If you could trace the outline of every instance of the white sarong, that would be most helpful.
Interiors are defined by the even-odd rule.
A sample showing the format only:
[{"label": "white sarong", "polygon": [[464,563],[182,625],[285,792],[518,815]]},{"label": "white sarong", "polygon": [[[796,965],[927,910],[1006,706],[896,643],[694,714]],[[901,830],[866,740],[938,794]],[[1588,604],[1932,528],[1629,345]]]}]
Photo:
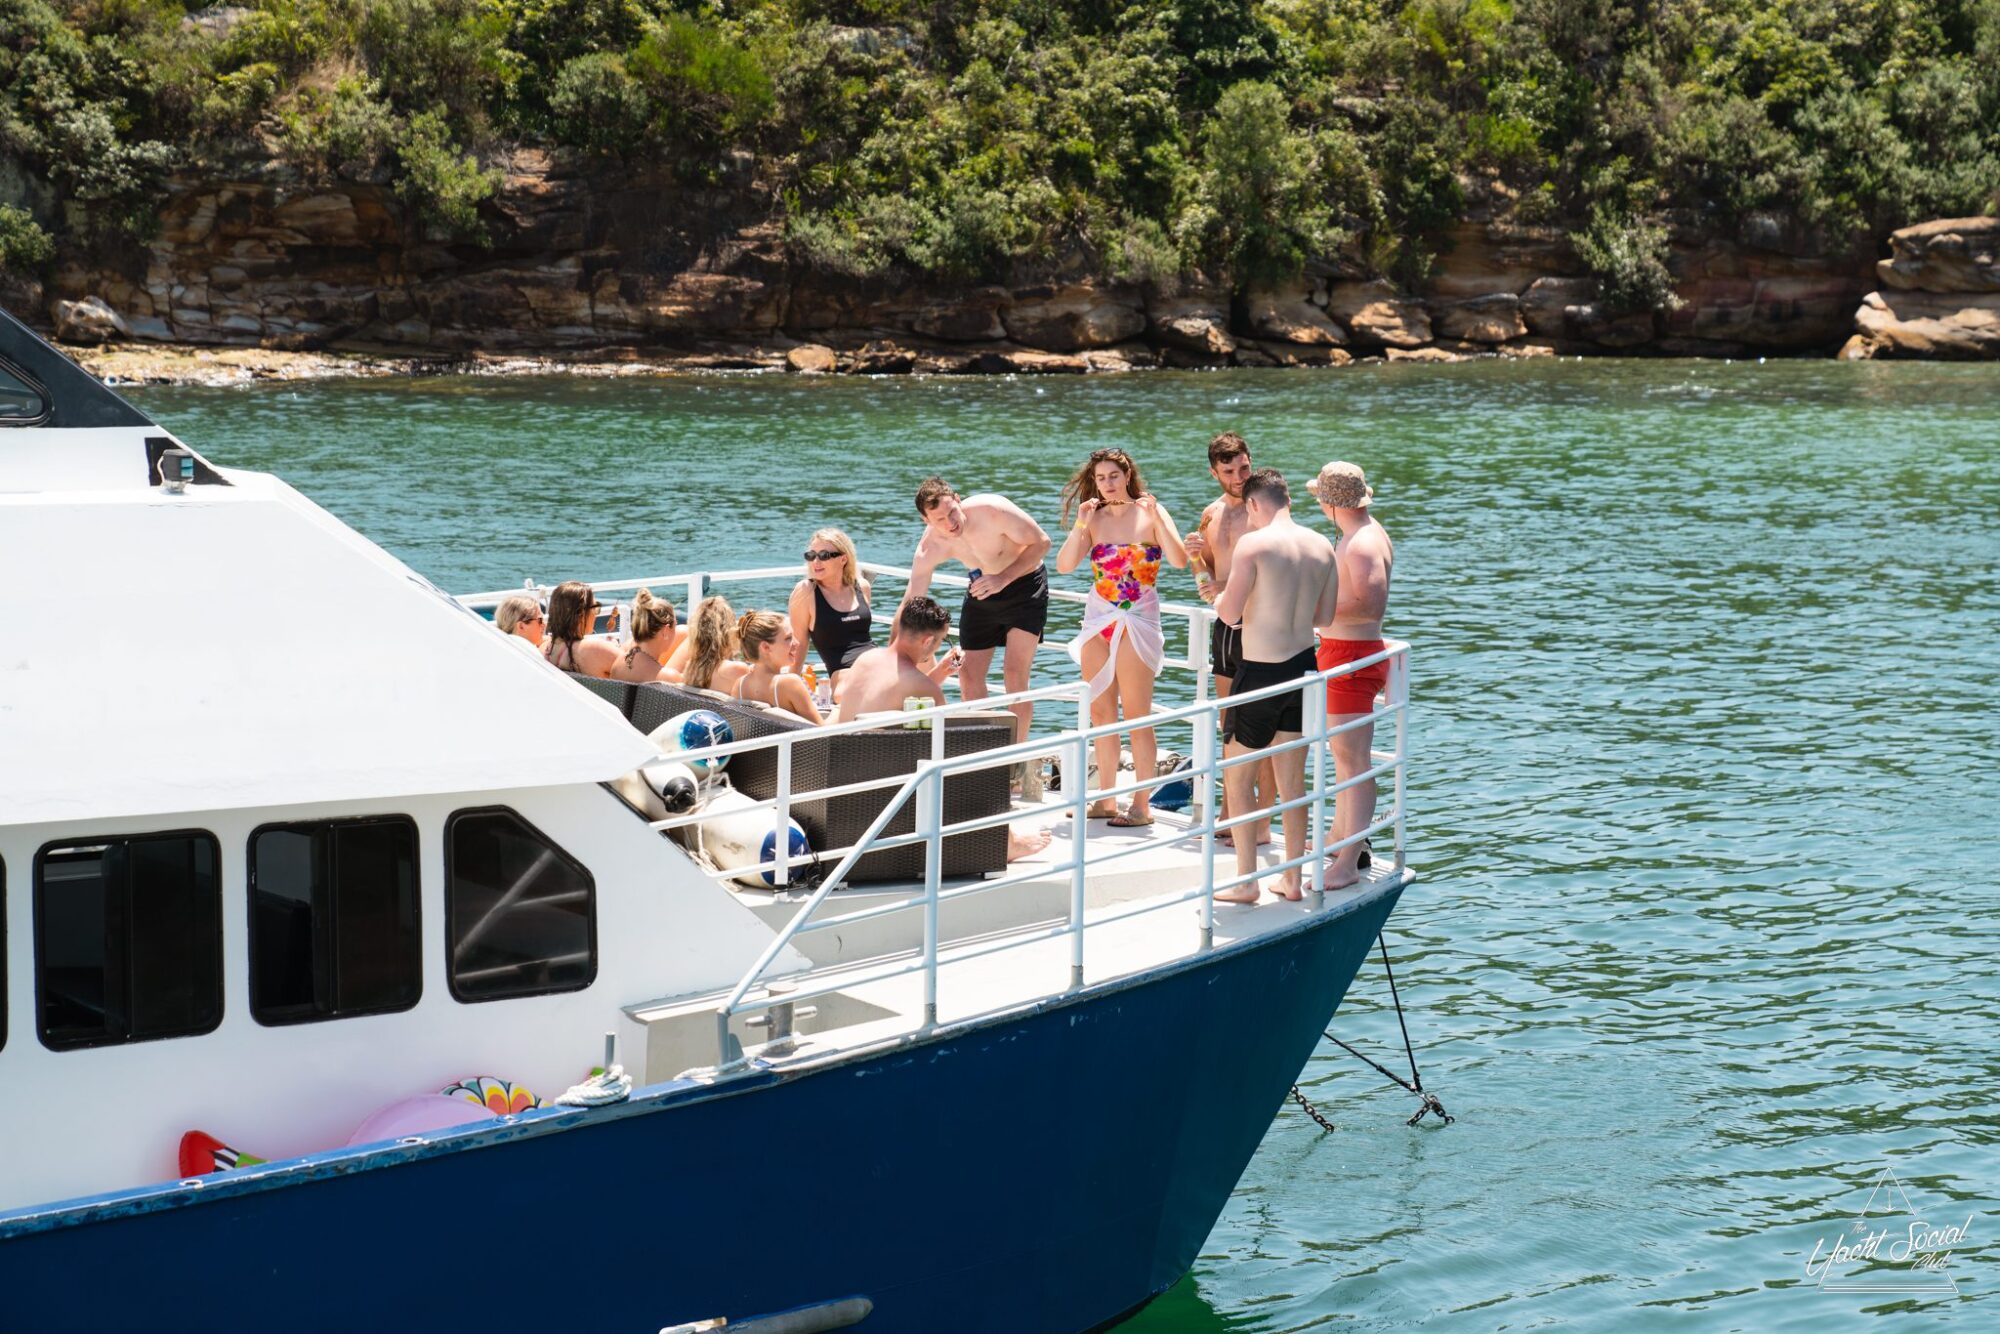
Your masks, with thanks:
[{"label": "white sarong", "polygon": [[1120,646],[1128,637],[1138,655],[1153,674],[1158,675],[1164,661],[1164,637],[1157,593],[1148,586],[1135,602],[1112,602],[1093,590],[1086,602],[1080,635],[1068,645],[1068,653],[1082,667],[1084,646],[1094,637],[1103,636],[1108,629],[1109,654],[1104,665],[1087,683],[1089,697],[1093,700],[1112,687]]}]

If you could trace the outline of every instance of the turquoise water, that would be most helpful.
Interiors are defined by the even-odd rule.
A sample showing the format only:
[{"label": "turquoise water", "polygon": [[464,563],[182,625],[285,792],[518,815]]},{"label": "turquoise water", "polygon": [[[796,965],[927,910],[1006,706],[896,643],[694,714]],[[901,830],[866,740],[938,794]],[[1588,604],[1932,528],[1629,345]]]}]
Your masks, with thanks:
[{"label": "turquoise water", "polygon": [[[1134,1331],[1684,1326],[1753,1329],[2000,1324],[2000,998],[1994,870],[2000,863],[2000,369],[1950,366],[1611,362],[1008,380],[457,380],[146,392],[134,396],[217,462],[273,470],[449,589],[500,588],[528,576],[602,578],[792,560],[815,525],[843,523],[868,557],[902,563],[916,534],[913,487],[930,470],[1013,496],[1053,527],[1061,479],[1092,447],[1124,445],[1184,527],[1211,494],[1202,451],[1215,430],[1241,430],[1260,461],[1301,479],[1332,456],[1364,464],[1399,550],[1390,629],[1415,645],[1411,857],[1424,876],[1392,920],[1388,937],[1424,1074],[1458,1122],[1405,1128],[1414,1101],[1328,1044],[1301,1081],[1339,1130],[1328,1136],[1287,1105],[1188,1278],[1124,1328]],[[1854,1220],[1886,1167],[1933,1224],[1973,1223],[1945,1263],[1959,1295],[1823,1292],[1805,1262]],[[1359,976],[1335,1031],[1385,1060],[1401,1051],[1378,961]]]}]

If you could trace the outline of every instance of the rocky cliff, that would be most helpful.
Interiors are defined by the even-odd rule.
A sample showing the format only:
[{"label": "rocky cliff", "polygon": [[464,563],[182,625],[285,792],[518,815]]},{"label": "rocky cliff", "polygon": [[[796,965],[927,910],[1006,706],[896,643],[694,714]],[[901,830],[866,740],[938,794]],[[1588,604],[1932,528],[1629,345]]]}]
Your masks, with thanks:
[{"label": "rocky cliff", "polygon": [[668,180],[583,174],[540,152],[516,153],[489,213],[489,246],[454,245],[425,233],[389,191],[360,183],[321,187],[274,179],[173,181],[155,240],[128,253],[59,264],[45,291],[12,297],[42,305],[60,338],[81,343],[130,340],[281,349],[348,349],[435,358],[553,353],[672,354],[697,364],[861,371],[1077,372],[1162,364],[1181,367],[1331,365],[1365,356],[1439,360],[1468,355],[1638,354],[1716,356],[1830,353],[1860,325],[1867,355],[1970,355],[2000,338],[1994,219],[1931,224],[1898,234],[1890,260],[1820,254],[1779,216],[1756,216],[1729,238],[1677,227],[1669,263],[1680,304],[1669,312],[1617,310],[1605,302],[1560,228],[1518,225],[1501,199],[1471,210],[1421,288],[1405,291],[1341,258],[1314,265],[1299,281],[1242,297],[1196,287],[1170,294],[1089,277],[1086,262],[1015,285],[949,289],[912,280],[858,280],[811,270],[788,257],[768,202],[744,187],[686,188]]},{"label": "rocky cliff", "polygon": [[1849,359],[1912,357],[1963,360],[2000,358],[2000,216],[1939,220],[1900,230],[1890,238],[1891,256],[1876,265],[1881,287],[1867,295],[1855,317],[1856,331],[1840,354]]}]

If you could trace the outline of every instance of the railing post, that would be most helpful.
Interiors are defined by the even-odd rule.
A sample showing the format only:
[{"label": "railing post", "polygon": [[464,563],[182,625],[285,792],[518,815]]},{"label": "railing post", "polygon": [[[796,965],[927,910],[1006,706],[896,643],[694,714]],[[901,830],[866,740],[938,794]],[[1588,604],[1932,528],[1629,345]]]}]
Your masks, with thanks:
[{"label": "railing post", "polygon": [[919,791],[918,831],[926,837],[924,928],[925,975],[924,980],[925,1028],[935,1027],[937,1021],[937,960],[939,937],[939,896],[941,880],[942,771],[934,768]]},{"label": "railing post", "polygon": [[779,742],[778,749],[774,847],[775,853],[774,886],[781,889],[789,884],[789,863],[791,784],[793,763],[793,749],[790,737],[786,736]]},{"label": "railing post", "polygon": [[[1083,984],[1083,936],[1086,893],[1086,870],[1089,802],[1088,769],[1090,744],[1081,730],[1077,738],[1073,763],[1076,778],[1071,787],[1073,852],[1070,912],[1071,950],[1070,989],[1080,989]],[[1087,689],[1084,694],[1087,713]]]},{"label": "railing post", "polygon": [[1405,813],[1405,774],[1407,751],[1407,722],[1409,690],[1407,650],[1391,659],[1392,666],[1389,685],[1389,703],[1394,707],[1395,729],[1394,810],[1394,869],[1399,876],[1405,866],[1404,825]]},{"label": "railing post", "polygon": [[[1202,823],[1200,840],[1203,894],[1199,911],[1199,948],[1205,951],[1213,947],[1215,902],[1213,896],[1214,876],[1216,808],[1212,800],[1205,800],[1201,808]],[[1189,778],[1206,792],[1212,793],[1216,777],[1216,763],[1218,748],[1218,729],[1215,713],[1197,716],[1193,742],[1194,756]]]},{"label": "railing post", "polygon": [[[1210,658],[1207,651],[1212,615],[1191,613],[1189,617],[1190,663],[1195,673],[1194,703],[1208,703],[1213,688]],[[1212,781],[1193,794],[1200,812],[1212,826],[1216,800]],[[1198,729],[1205,721],[1212,742],[1219,729],[1219,711],[1196,719],[1194,724]]]},{"label": "railing post", "polygon": [[[1312,767],[1313,801],[1310,807],[1311,829],[1310,893],[1312,910],[1317,911],[1324,907],[1326,828],[1326,766],[1330,747],[1327,685],[1316,675],[1307,687],[1309,694],[1305,704],[1306,731],[1313,739],[1310,755]],[[1287,811],[1286,820],[1293,818],[1294,812]]]}]

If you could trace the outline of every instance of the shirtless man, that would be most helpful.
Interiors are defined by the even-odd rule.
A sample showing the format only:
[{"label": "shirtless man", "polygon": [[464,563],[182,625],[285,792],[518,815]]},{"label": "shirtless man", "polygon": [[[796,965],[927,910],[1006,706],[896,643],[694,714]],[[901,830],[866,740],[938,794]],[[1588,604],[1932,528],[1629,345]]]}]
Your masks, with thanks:
[{"label": "shirtless man", "polygon": [[[1244,657],[1235,680],[1235,693],[1242,695],[1312,674],[1315,668],[1314,626],[1332,619],[1337,603],[1338,577],[1333,546],[1324,537],[1292,521],[1287,483],[1275,469],[1253,471],[1243,489],[1249,529],[1237,542],[1229,586],[1215,605],[1219,618],[1242,628]],[[1303,734],[1303,691],[1295,689],[1235,707],[1233,732],[1224,753],[1232,758],[1297,739]],[[1279,796],[1288,802],[1304,795],[1306,752],[1301,746],[1271,757]],[[1225,770],[1225,786],[1234,810],[1251,810],[1251,765],[1238,765]],[[1306,854],[1306,820],[1288,815],[1284,822],[1286,861],[1296,862]],[[1238,876],[1252,876],[1258,861],[1253,840],[1237,839],[1235,845]],[[1255,877],[1215,896],[1222,902],[1255,903],[1260,893]],[[1276,893],[1289,901],[1302,899],[1300,866],[1282,872]]]},{"label": "shirtless man", "polygon": [[[932,670],[926,670],[949,629],[950,619],[945,609],[927,595],[908,596],[898,610],[888,646],[865,651],[844,674],[845,685],[830,723],[852,722],[868,713],[901,712],[904,700],[916,695],[941,706],[945,701]],[[1047,828],[1023,833],[1009,826],[1007,860],[1011,862],[1045,849],[1053,837]],[[957,649],[942,661],[948,668],[957,666]]]},{"label": "shirtless man", "polygon": [[[918,489],[915,502],[926,528],[915,550],[906,600],[927,595],[935,568],[954,557],[969,567],[971,583],[960,613],[960,645],[965,655],[960,677],[961,698],[972,701],[988,696],[987,676],[994,651],[1004,647],[1003,691],[1010,694],[1028,690],[1034,657],[1044,633],[1049,597],[1047,571],[1043,563],[1052,543],[1040,525],[1010,500],[990,493],[961,498],[943,478],[930,477]],[[1010,705],[1016,719],[1016,740],[1026,740],[1033,713],[1032,702]]]},{"label": "shirtless man", "polygon": [[[1196,530],[1185,535],[1186,549],[1196,572],[1198,591],[1203,601],[1212,605],[1226,589],[1235,545],[1249,525],[1242,497],[1243,487],[1253,469],[1248,445],[1241,436],[1229,431],[1214,437],[1208,448],[1209,469],[1223,493],[1204,509]],[[1217,620],[1210,625],[1211,670],[1218,699],[1228,697],[1242,657],[1241,630]],[[1270,804],[1276,788],[1269,760],[1253,765],[1253,808]],[[1271,836],[1268,818],[1248,826],[1258,845],[1269,844]],[[1222,737],[1226,744],[1231,734],[1232,714],[1221,712]],[[1235,830],[1226,830],[1218,838],[1233,845]],[[1221,818],[1227,819],[1231,809],[1226,789]]]},{"label": "shirtless man", "polygon": [[[1322,670],[1383,651],[1381,628],[1390,589],[1393,547],[1385,528],[1370,515],[1372,493],[1359,466],[1339,461],[1327,463],[1309,487],[1327,518],[1337,526],[1338,601],[1330,621],[1321,624],[1316,665]],[[1327,682],[1329,723],[1334,726],[1373,712],[1375,697],[1387,687],[1390,664],[1384,661]],[[1373,822],[1377,796],[1376,781],[1369,779],[1337,795],[1335,817],[1328,837],[1330,844],[1356,834]],[[1330,738],[1337,781],[1345,781],[1371,767],[1372,723]],[[1336,855],[1326,871],[1325,888],[1338,889],[1358,882],[1363,845],[1359,840]]]}]

